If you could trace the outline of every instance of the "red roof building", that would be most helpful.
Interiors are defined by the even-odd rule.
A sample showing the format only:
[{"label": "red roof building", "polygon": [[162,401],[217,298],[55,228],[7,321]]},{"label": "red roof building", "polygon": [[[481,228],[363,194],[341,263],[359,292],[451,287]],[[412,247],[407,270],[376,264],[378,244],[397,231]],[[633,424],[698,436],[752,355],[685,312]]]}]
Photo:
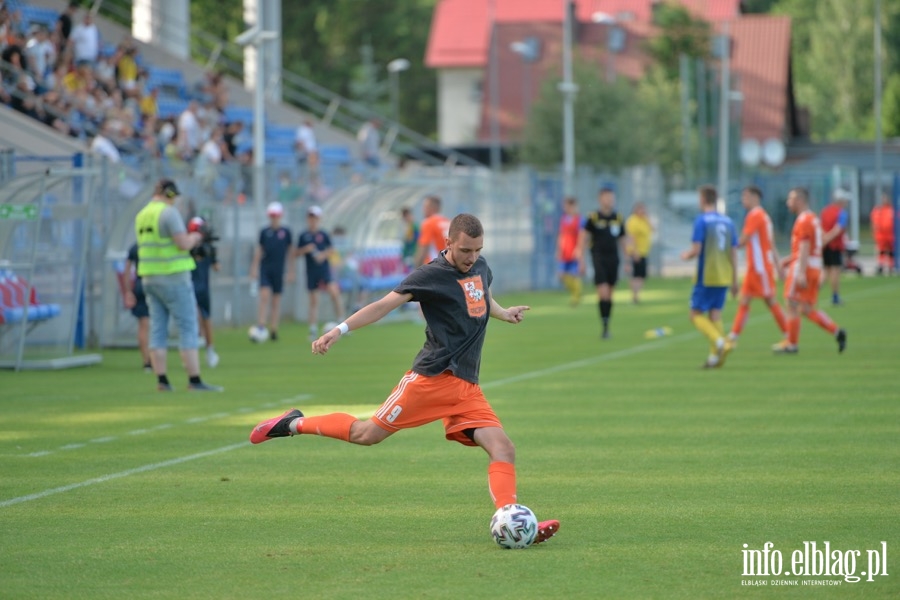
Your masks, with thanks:
[{"label": "red roof building", "polygon": [[[566,0],[439,0],[433,19],[425,63],[438,71],[438,113],[440,142],[450,145],[482,144],[490,139],[490,88],[486,75],[490,69],[490,39],[495,35],[498,79],[498,122],[501,141],[510,142],[520,139],[526,108],[537,98],[543,79],[560,74],[562,62],[562,27]],[[728,22],[732,45],[732,74],[734,87],[742,94],[742,137],[761,141],[773,138],[786,142],[796,130],[790,70],[790,21],[788,17],[740,14],[740,0],[677,0],[697,16],[711,22],[717,32]],[[638,80],[651,62],[643,50],[644,42],[655,34],[652,18],[655,0],[574,0],[575,15],[579,24],[574,53],[597,64],[601,74],[612,68],[616,75]],[[624,45],[616,54],[607,54],[607,38],[612,28],[607,24],[594,22],[601,18],[614,19],[617,27],[625,31]],[[536,38],[541,50],[535,62],[528,64],[510,46],[527,38]]]}]

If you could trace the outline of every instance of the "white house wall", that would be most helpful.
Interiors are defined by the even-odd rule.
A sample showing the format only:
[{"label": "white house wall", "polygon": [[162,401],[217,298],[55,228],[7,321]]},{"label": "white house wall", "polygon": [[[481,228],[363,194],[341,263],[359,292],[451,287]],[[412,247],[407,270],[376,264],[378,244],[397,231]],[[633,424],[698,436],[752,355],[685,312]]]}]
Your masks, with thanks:
[{"label": "white house wall", "polygon": [[483,75],[483,69],[440,69],[438,73],[438,128],[439,142],[444,145],[455,146],[471,144],[477,142],[477,134],[480,123],[481,103],[481,94]]}]

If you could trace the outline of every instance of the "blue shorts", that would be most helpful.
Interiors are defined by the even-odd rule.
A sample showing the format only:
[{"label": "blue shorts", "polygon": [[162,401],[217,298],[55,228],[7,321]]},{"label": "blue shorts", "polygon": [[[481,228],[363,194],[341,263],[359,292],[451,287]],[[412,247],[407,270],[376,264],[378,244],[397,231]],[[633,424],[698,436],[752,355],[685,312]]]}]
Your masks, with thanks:
[{"label": "blue shorts", "polygon": [[271,288],[273,294],[281,294],[283,290],[284,274],[283,266],[281,269],[263,268],[260,270],[259,285],[261,288],[266,287]]},{"label": "blue shorts", "polygon": [[178,330],[180,339],[179,344],[179,349],[197,349],[199,344],[197,311],[193,285],[190,281],[174,284],[144,283],[144,288],[149,307],[150,317],[150,333],[149,348],[154,349],[165,349],[168,345],[168,332],[169,316],[173,319]]},{"label": "blue shorts", "polygon": [[695,285],[691,297],[691,310],[702,313],[714,310],[721,310],[724,306],[727,295],[728,287],[708,287],[701,285]]},{"label": "blue shorts", "polygon": [[199,289],[195,287],[195,295],[197,306],[200,312],[200,316],[204,319],[209,319],[211,312],[211,303],[209,289],[199,288]]},{"label": "blue shorts", "polygon": [[149,318],[149,310],[146,299],[141,280],[139,279],[135,281],[133,291],[135,298],[135,305],[131,308],[131,312],[134,317],[139,319],[144,318]]},{"label": "blue shorts", "polygon": [[333,281],[330,266],[326,265],[319,268],[307,270],[307,290],[312,291],[319,289],[325,289],[329,283]]},{"label": "blue shorts", "polygon": [[575,260],[569,261],[558,261],[558,272],[561,274],[579,276],[579,261]]}]

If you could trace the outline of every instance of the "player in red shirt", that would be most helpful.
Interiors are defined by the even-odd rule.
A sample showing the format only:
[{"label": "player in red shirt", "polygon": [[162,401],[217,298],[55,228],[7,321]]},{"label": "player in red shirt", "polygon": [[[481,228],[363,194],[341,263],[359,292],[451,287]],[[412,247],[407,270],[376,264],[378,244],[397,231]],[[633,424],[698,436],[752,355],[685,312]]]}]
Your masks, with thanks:
[{"label": "player in red shirt", "polygon": [[787,271],[784,293],[787,303],[788,323],[788,338],[772,347],[776,353],[793,354],[798,353],[798,346],[801,314],[834,336],[840,353],[846,349],[847,335],[844,329],[839,328],[824,312],[816,308],[823,263],[822,258],[822,230],[817,217],[809,208],[808,191],[804,188],[794,188],[789,193],[787,199],[788,209],[797,216],[791,233],[791,255],[782,260],[782,265]]},{"label": "player in red shirt", "polygon": [[823,253],[823,261],[826,277],[830,284],[832,291],[832,305],[841,305],[840,292],[840,275],[843,268],[843,254],[846,248],[846,232],[848,224],[848,216],[847,207],[851,198],[850,192],[838,187],[834,193],[834,201],[823,209],[821,213],[821,218]]},{"label": "player in red shirt", "polygon": [[892,274],[894,267],[895,224],[895,213],[890,199],[887,194],[882,194],[881,204],[874,207],[870,214],[870,221],[878,259],[877,274],[881,275],[883,273]]},{"label": "player in red shirt", "polygon": [[583,257],[579,243],[579,237],[584,221],[579,213],[577,201],[574,197],[566,197],[563,202],[564,211],[560,221],[556,256],[560,281],[570,293],[572,307],[576,306],[581,302],[582,292],[581,262]]},{"label": "player in red shirt", "polygon": [[755,186],[748,186],[743,190],[741,199],[744,208],[748,211],[738,244],[746,249],[747,269],[740,292],[738,308],[729,337],[734,344],[742,331],[749,312],[751,298],[761,298],[766,304],[783,334],[787,334],[787,325],[783,311],[775,298],[776,288],[776,274],[780,277],[780,260],[774,242],[773,226],[770,217],[761,205],[762,191]]}]

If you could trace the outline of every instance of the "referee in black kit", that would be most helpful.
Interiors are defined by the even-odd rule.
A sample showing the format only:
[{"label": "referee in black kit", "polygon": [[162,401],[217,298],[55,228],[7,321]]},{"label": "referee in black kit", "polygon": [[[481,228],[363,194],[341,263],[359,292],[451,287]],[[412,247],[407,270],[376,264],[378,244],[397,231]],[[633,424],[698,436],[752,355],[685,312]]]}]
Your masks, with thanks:
[{"label": "referee in black kit", "polygon": [[[583,256],[585,251],[590,248],[594,272],[594,281],[597,290],[599,310],[602,326],[602,339],[610,338],[609,321],[611,316],[613,291],[618,278],[620,262],[620,252],[624,244],[624,219],[615,209],[615,193],[612,187],[602,187],[598,194],[599,210],[589,213],[586,218],[584,226],[581,232],[579,245]],[[581,260],[580,267],[583,271],[585,262]]]}]

